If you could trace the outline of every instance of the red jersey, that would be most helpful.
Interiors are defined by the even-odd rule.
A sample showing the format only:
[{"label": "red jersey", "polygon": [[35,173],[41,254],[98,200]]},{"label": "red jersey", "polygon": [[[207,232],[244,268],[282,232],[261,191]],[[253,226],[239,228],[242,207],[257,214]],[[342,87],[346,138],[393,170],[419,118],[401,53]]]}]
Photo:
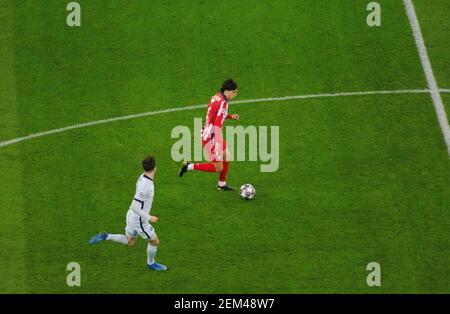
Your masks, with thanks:
[{"label": "red jersey", "polygon": [[202,130],[202,142],[204,143],[209,142],[214,135],[215,131],[219,128],[221,129],[225,120],[228,116],[228,105],[226,97],[221,93],[219,92],[211,98],[208,107],[206,118],[205,125]]}]

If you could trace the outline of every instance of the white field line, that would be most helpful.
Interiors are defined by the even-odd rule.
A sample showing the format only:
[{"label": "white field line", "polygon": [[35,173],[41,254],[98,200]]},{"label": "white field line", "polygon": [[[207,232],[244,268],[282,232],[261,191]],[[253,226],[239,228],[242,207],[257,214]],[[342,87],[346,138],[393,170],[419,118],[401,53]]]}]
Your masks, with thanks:
[{"label": "white field line", "polygon": [[[118,121],[129,120],[142,117],[151,116],[167,113],[171,113],[179,111],[195,110],[196,109],[204,108],[208,105],[206,104],[172,108],[123,116],[83,123],[56,129],[41,132],[32,134],[22,137],[0,142],[0,148],[3,147],[31,139],[68,131],[70,130],[83,128],[97,125],[110,123]],[[292,100],[317,98],[338,97],[373,95],[398,94],[412,94],[429,93],[430,91],[426,89],[415,89],[411,90],[402,90],[380,91],[349,92],[303,95],[281,97],[253,99],[248,100],[234,101],[230,102],[230,105],[246,103],[254,103]],[[441,90],[441,92],[450,93],[450,90]]]},{"label": "white field line", "polygon": [[430,62],[418,19],[415,12],[414,6],[411,0],[403,0],[404,4],[409,19],[422,65],[436,112],[438,119],[447,147],[449,156],[450,156],[450,129],[445,110],[440,93]]}]

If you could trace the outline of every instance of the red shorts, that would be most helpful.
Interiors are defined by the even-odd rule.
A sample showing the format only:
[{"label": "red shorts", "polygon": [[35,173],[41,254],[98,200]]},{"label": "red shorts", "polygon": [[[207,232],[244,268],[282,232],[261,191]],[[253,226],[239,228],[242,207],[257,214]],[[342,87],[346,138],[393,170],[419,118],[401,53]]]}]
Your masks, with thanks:
[{"label": "red shorts", "polygon": [[[220,143],[215,143],[215,145],[210,144],[210,142],[202,142],[203,147],[204,151],[207,156],[207,160],[210,162],[216,162],[223,161],[223,154],[225,151],[227,147],[226,141],[222,140],[222,148],[220,151],[220,146],[216,145]],[[216,150],[217,146],[219,149]]]}]

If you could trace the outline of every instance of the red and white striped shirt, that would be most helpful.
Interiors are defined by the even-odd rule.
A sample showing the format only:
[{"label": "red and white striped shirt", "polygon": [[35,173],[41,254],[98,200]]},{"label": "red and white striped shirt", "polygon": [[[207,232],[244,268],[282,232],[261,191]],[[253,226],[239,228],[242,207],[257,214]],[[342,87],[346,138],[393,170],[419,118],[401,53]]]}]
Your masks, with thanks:
[{"label": "red and white striped shirt", "polygon": [[203,144],[204,144],[210,141],[214,135],[216,129],[221,129],[226,118],[229,118],[228,111],[228,105],[226,97],[221,93],[219,92],[213,96],[210,100],[207,111],[205,124],[202,130],[202,140]]}]

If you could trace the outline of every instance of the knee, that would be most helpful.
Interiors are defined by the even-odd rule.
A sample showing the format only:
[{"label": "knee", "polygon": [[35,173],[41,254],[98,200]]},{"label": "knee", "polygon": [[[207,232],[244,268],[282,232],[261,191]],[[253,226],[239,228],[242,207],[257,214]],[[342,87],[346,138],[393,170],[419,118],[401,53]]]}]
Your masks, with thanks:
[{"label": "knee", "polygon": [[221,172],[223,169],[223,163],[221,162],[217,163],[216,162],[215,167],[217,172]]},{"label": "knee", "polygon": [[227,149],[224,153],[224,163],[229,163],[230,159],[231,161],[231,156],[228,150]]},{"label": "knee", "polygon": [[126,245],[130,246],[134,246],[136,241],[135,240],[134,238],[128,238],[128,244]]},{"label": "knee", "polygon": [[155,238],[157,239],[151,240],[150,239],[149,243],[154,246],[159,246],[160,242],[158,238]]}]

